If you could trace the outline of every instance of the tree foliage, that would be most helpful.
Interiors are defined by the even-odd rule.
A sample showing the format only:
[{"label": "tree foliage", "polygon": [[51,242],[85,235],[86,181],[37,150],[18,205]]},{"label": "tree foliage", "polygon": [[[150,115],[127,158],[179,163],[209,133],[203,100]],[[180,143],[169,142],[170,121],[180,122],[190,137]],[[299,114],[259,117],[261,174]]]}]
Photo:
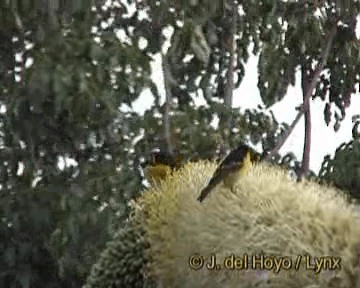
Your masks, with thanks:
[{"label": "tree foliage", "polygon": [[347,191],[350,196],[358,200],[360,199],[359,189],[360,187],[360,161],[359,163],[360,155],[360,144],[358,140],[353,140],[347,143],[344,143],[339,147],[336,150],[334,157],[332,159],[329,154],[325,158],[320,171],[319,175],[321,179],[331,183],[336,186]]},{"label": "tree foliage", "polygon": [[[71,21],[61,23],[61,17],[56,26],[43,27],[49,34],[38,38],[39,28],[31,18],[12,13],[8,20],[16,27],[5,44],[7,48],[1,57],[7,68],[2,81],[1,102],[6,111],[2,113],[1,140],[1,189],[2,239],[7,239],[3,246],[1,283],[3,287],[79,287],[84,279],[98,252],[113,231],[120,226],[128,208],[125,203],[141,190],[141,178],[134,175],[135,155],[128,152],[133,148],[133,140],[139,133],[138,121],[131,121],[137,116],[132,113],[120,113],[117,107],[134,101],[149,80],[150,73],[149,58],[138,49],[120,42],[113,31],[103,31],[101,24],[104,20],[101,14],[88,11],[89,8],[71,15]],[[18,62],[10,61],[17,54]],[[21,23],[15,24],[21,18]]]}]

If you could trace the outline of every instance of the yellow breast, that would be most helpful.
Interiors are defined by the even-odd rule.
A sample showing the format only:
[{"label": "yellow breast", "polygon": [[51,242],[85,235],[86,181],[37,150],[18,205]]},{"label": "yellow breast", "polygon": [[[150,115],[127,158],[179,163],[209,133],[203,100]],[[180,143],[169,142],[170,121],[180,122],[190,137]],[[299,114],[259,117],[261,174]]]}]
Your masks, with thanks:
[{"label": "yellow breast", "polygon": [[149,181],[149,183],[153,185],[155,182],[159,182],[160,180],[164,180],[167,176],[167,175],[171,173],[171,169],[170,166],[162,164],[157,164],[153,165],[150,165],[145,168],[144,171],[145,178]]}]

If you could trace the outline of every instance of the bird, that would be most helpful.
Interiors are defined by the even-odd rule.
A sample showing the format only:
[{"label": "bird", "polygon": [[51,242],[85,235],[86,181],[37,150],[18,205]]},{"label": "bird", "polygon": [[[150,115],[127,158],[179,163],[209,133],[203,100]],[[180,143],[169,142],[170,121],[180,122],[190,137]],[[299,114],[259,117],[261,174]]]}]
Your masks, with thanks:
[{"label": "bird", "polygon": [[180,168],[183,157],[179,154],[175,156],[169,153],[157,150],[153,150],[150,155],[150,161],[145,162],[144,175],[151,185],[164,179],[173,171]]},{"label": "bird", "polygon": [[232,150],[220,164],[214,173],[207,186],[201,191],[200,196],[196,199],[201,203],[215,187],[223,181],[224,186],[231,189],[233,191],[234,186],[240,175],[246,174],[249,168],[253,162],[257,162],[261,161],[261,154],[256,151],[245,144],[241,143],[236,149]]}]

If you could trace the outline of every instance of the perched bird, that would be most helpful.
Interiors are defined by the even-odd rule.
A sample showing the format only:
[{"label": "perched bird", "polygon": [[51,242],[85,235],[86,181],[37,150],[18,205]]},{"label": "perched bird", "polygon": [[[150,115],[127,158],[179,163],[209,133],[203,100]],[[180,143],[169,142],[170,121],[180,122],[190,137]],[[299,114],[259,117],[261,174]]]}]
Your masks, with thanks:
[{"label": "perched bird", "polygon": [[150,161],[145,163],[144,174],[145,178],[149,181],[149,183],[153,185],[154,183],[164,179],[174,170],[181,166],[182,157],[181,155],[173,156],[168,153],[159,151],[152,151],[150,157]]},{"label": "perched bird", "polygon": [[201,191],[200,196],[196,199],[201,202],[207,197],[207,196],[217,185],[223,181],[224,185],[232,190],[239,176],[247,173],[249,167],[251,166],[252,162],[257,162],[261,160],[261,155],[251,148],[245,144],[241,144],[239,147],[231,151],[228,155],[221,163],[215,171],[207,186]]}]

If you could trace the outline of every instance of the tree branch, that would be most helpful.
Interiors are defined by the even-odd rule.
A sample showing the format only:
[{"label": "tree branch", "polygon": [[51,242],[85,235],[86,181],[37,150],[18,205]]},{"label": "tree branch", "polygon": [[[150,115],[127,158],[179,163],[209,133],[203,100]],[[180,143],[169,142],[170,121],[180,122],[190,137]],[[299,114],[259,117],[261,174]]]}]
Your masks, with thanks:
[{"label": "tree branch", "polygon": [[303,105],[305,117],[305,126],[304,124],[305,132],[304,143],[302,165],[298,177],[300,181],[302,177],[308,172],[309,168],[310,159],[311,143],[311,118],[310,99],[319,77],[326,64],[326,63],[337,29],[336,22],[335,25],[330,31],[326,39],[326,44],[325,48],[322,53],[320,61],[314,72],[311,76],[311,81],[309,84],[308,79],[309,79],[306,74],[306,63],[302,63],[302,70],[303,92]]},{"label": "tree branch", "polygon": [[230,40],[231,44],[230,53],[230,63],[229,68],[227,72],[227,84],[225,89],[224,102],[225,106],[230,107],[228,108],[232,107],[232,103],[234,86],[234,71],[236,66],[235,59],[236,44],[235,37],[236,29],[237,17],[237,13],[235,0],[234,0],[232,4],[232,18],[231,33]]},{"label": "tree branch", "polygon": [[[307,85],[306,90],[305,96],[303,98],[305,103],[306,98],[310,103],[310,98],[315,87],[319,77],[326,63],[332,44],[334,38],[336,33],[336,26],[332,28],[332,29],[326,38],[327,38],[325,49],[322,50],[320,57],[320,61],[315,69],[313,74],[311,78],[311,82]],[[281,139],[275,147],[265,158],[265,160],[269,160],[279,151],[293,131],[295,127],[305,112],[304,105],[299,111],[293,122],[288,130]]]},{"label": "tree branch", "polygon": [[308,77],[306,74],[307,70],[312,68],[310,64],[308,68],[306,66],[306,62],[304,61],[301,68],[302,76],[303,101],[303,109],[305,117],[304,126],[305,131],[304,142],[303,152],[302,165],[300,170],[298,173],[298,180],[301,180],[302,176],[308,172],[310,159],[311,139],[311,119],[310,100],[311,94],[304,92],[312,91],[307,87],[308,83]]},{"label": "tree branch", "polygon": [[267,160],[270,160],[274,155],[278,153],[278,152],[284,144],[290,135],[293,131],[297,124],[301,118],[303,116],[304,112],[303,108],[301,107],[298,113],[293,122],[290,126],[288,130],[285,132],[283,136],[275,147],[275,148],[271,150],[271,152],[263,159]]},{"label": "tree branch", "polygon": [[315,69],[313,74],[311,76],[311,81],[305,94],[305,98],[310,98],[315,87],[317,83],[319,77],[326,64],[332,44],[334,38],[336,34],[337,28],[336,26],[331,29],[331,30],[329,34],[328,34],[326,38],[327,38],[325,49],[322,50],[322,53],[320,57],[320,61]]},{"label": "tree branch", "polygon": [[165,93],[166,99],[164,105],[165,111],[164,109],[163,120],[164,132],[164,136],[166,143],[168,152],[172,155],[174,154],[174,150],[175,146],[173,142],[171,130],[170,116],[170,112],[172,107],[172,97],[171,86],[175,85],[176,81],[173,77],[171,73],[171,71],[166,55],[162,54],[162,66],[164,81]]},{"label": "tree branch", "polygon": [[[236,0],[232,0],[232,10],[231,26],[229,38],[224,40],[228,40],[228,44],[230,45],[230,62],[229,67],[227,71],[226,78],[226,84],[224,94],[224,105],[227,109],[231,109],[232,105],[234,85],[234,72],[236,65],[235,56],[236,58],[236,43],[235,36],[236,32],[237,16],[237,7]],[[223,129],[222,135],[223,139],[229,139],[230,133],[231,120],[231,116],[227,113],[223,113],[220,116],[220,121],[219,126]],[[222,146],[220,149],[220,154],[225,154],[225,152],[228,148],[228,142],[224,141]]]}]

